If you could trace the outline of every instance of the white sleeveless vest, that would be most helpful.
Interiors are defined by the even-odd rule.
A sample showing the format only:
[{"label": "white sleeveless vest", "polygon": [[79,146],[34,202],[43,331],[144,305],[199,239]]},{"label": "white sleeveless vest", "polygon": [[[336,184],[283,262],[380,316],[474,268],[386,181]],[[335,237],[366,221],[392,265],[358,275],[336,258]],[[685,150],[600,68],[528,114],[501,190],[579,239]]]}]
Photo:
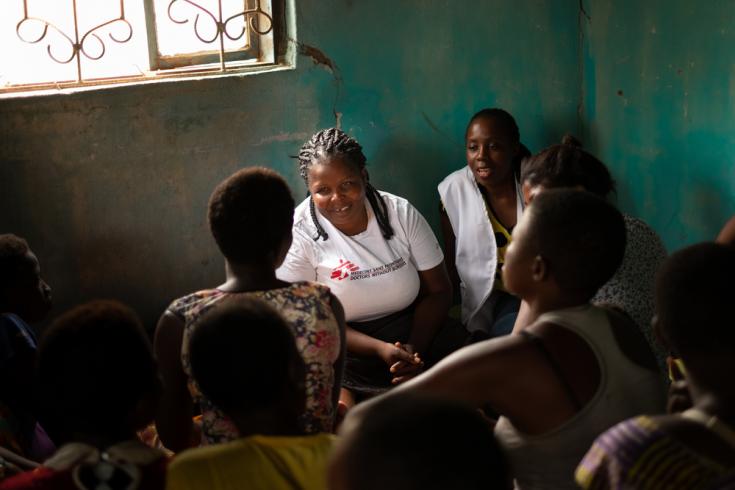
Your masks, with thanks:
[{"label": "white sleeveless vest", "polygon": [[[497,265],[497,247],[492,226],[488,217],[485,203],[469,165],[447,176],[438,186],[439,193],[456,238],[455,264],[461,281],[462,323],[468,326],[471,319],[483,305],[492,292]],[[523,211],[523,203],[518,184],[516,182],[517,204],[517,215],[519,221]]]}]

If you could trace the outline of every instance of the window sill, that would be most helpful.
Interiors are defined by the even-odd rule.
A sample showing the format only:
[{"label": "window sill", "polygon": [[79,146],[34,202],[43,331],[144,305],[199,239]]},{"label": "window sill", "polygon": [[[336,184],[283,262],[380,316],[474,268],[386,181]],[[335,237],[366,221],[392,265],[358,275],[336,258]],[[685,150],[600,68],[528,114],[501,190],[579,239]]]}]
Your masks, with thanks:
[{"label": "window sill", "polygon": [[208,65],[155,72],[137,77],[94,80],[81,83],[75,82],[61,83],[52,85],[30,86],[21,86],[0,88],[0,99],[41,97],[59,95],[66,95],[84,92],[115,90],[119,88],[156,84],[198,81],[225,78],[241,78],[260,74],[291,70],[296,69],[295,56],[286,56],[286,60],[277,63],[259,62],[243,63],[243,66],[230,68],[226,72],[221,72],[218,63]]}]

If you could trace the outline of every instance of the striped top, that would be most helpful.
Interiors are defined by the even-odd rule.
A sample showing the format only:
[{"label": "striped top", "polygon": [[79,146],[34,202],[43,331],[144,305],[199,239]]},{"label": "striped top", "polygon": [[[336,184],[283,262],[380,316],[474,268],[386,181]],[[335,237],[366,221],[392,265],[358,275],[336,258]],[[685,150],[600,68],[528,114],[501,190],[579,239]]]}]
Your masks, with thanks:
[{"label": "striped top", "polygon": [[576,470],[576,481],[584,489],[665,489],[670,490],[685,489],[690,490],[703,489],[735,489],[735,466],[727,466],[705,457],[678,440],[670,436],[660,428],[655,420],[647,416],[639,416],[618,424],[598,437]]}]

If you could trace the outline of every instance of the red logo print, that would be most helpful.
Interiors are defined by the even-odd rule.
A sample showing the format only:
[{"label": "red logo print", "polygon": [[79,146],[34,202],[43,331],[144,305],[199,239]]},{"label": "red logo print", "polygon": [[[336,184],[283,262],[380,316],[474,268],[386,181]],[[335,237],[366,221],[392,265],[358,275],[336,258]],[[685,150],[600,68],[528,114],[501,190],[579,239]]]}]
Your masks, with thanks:
[{"label": "red logo print", "polygon": [[340,259],[340,265],[333,269],[330,278],[340,281],[348,277],[350,273],[359,270],[359,266],[356,265],[351,262],[346,260]]}]

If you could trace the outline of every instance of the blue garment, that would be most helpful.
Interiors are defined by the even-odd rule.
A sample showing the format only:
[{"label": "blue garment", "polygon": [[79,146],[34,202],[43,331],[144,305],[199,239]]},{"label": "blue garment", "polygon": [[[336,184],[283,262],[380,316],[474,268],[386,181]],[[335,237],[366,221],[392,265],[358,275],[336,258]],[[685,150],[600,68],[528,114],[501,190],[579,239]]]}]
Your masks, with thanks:
[{"label": "blue garment", "polygon": [[20,352],[27,351],[35,351],[37,348],[37,339],[35,334],[29,325],[17,315],[10,313],[0,314],[0,368],[2,368]]}]

